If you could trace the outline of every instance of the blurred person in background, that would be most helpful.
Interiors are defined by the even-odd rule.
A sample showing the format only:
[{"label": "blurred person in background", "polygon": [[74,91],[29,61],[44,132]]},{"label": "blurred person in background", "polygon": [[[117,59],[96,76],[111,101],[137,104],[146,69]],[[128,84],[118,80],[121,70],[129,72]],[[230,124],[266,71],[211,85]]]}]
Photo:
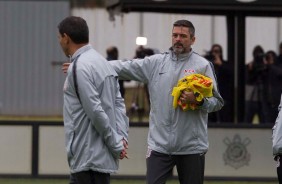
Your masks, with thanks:
[{"label": "blurred person in background", "polygon": [[[155,54],[153,49],[149,48],[146,48],[142,46],[140,46],[136,49],[135,56],[134,58],[137,59],[143,59],[148,56],[151,56]],[[146,97],[149,109],[150,109],[150,98],[148,88],[148,86],[145,82],[144,84],[144,90],[146,94]]]},{"label": "blurred person in background", "polygon": [[89,33],[88,26],[85,20],[80,17],[71,16],[64,19],[59,23],[58,28],[59,32],[58,37],[61,47],[66,56],[70,58],[71,63],[67,71],[67,75],[64,86],[64,111],[63,115],[64,119],[65,139],[68,161],[71,172],[70,183],[79,184],[110,184],[110,174],[117,171],[119,159],[123,159],[127,154],[128,120],[123,99],[120,94],[116,73],[106,60],[97,52],[93,48],[89,43]]},{"label": "blurred person in background", "polygon": [[282,91],[282,80],[282,65],[280,64],[279,63],[277,55],[273,50],[271,50],[266,52],[265,57],[266,68],[267,76],[265,84],[266,96],[267,98],[264,100],[266,104],[267,102],[267,106],[268,114],[267,112],[266,122],[269,123],[274,123],[278,113],[278,108]]},{"label": "blurred person in background", "polygon": [[253,60],[246,65],[246,71],[245,102],[246,102],[245,107],[246,111],[245,118],[245,122],[248,123],[253,123],[255,115],[256,116],[257,115],[259,119],[259,123],[265,123],[266,121],[267,111],[267,107],[264,102],[264,99],[266,99],[265,80],[267,78],[267,74],[266,69],[267,69],[264,56],[265,56],[264,50],[260,45],[256,45],[258,46],[255,46],[252,53],[253,57]]},{"label": "blurred person in background", "polygon": [[279,64],[282,65],[282,41],[279,45],[278,59],[277,57],[277,59]]},{"label": "blurred person in background", "polygon": [[247,83],[249,86],[245,89],[253,90],[248,92],[250,93],[246,93],[249,98],[246,105],[246,122],[252,122],[255,115],[258,115],[259,119],[259,123],[263,124],[266,123],[274,123],[278,113],[278,106],[280,101],[280,97],[282,92],[282,86],[280,85],[282,82],[282,66],[279,62],[277,55],[274,50],[270,50],[265,53],[261,50],[262,49],[258,47],[254,49],[256,49],[259,54],[255,56],[253,62],[249,63],[248,68]]},{"label": "blurred person in background", "polygon": [[206,55],[205,58],[212,62],[214,66],[216,77],[217,77],[218,87],[221,95],[224,100],[224,104],[223,108],[219,111],[215,112],[209,114],[209,121],[211,122],[224,123],[229,123],[233,122],[234,114],[234,71],[232,63],[227,61],[223,59],[223,53],[222,46],[218,44],[213,44],[210,50]]},{"label": "blurred person in background", "polygon": [[[109,47],[106,50],[107,57],[106,58],[108,61],[113,60],[117,60],[119,55],[117,47],[113,46]],[[120,92],[122,97],[124,98],[125,93],[124,82],[123,80],[119,80]]]}]

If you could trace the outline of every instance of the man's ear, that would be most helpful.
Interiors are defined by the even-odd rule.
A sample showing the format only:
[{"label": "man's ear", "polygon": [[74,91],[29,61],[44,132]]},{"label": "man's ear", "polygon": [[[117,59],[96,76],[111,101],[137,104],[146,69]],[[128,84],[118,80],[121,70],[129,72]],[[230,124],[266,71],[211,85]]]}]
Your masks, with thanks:
[{"label": "man's ear", "polygon": [[70,41],[70,37],[65,33],[63,33],[62,37],[65,43],[68,44]]},{"label": "man's ear", "polygon": [[191,39],[192,41],[192,46],[195,42],[196,38],[194,35]]}]

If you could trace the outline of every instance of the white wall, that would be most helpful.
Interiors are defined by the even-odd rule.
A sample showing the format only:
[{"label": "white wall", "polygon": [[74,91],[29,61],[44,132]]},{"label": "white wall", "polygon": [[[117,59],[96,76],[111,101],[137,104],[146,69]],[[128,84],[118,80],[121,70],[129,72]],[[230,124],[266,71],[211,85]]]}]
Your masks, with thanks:
[{"label": "white wall", "polygon": [[[201,54],[205,54],[205,51],[209,50],[213,43],[220,43],[225,49],[226,47],[226,42],[227,38],[225,22],[225,17],[221,16],[190,15],[157,13],[130,13],[115,17],[115,22],[111,22],[109,19],[109,15],[107,11],[103,9],[72,9],[72,15],[83,17],[88,22],[90,31],[90,42],[95,48],[97,50],[104,55],[106,55],[105,49],[111,45],[117,45],[120,52],[120,59],[125,58],[132,58],[137,47],[135,43],[136,37],[143,33],[148,39],[147,47],[158,49],[162,52],[167,50],[171,45],[171,31],[173,22],[179,19],[187,19],[193,22],[196,30],[196,41],[194,47],[195,51]],[[143,14],[143,26],[140,18]],[[226,48],[224,54],[226,59]],[[143,29],[139,28],[143,27]]]},{"label": "white wall", "polygon": [[[209,128],[209,150],[206,156],[206,163],[205,176],[214,177],[253,177],[257,178],[261,177],[272,178],[276,178],[276,164],[272,156],[271,129],[243,128]],[[4,159],[0,159],[0,174],[31,174],[32,144],[32,127],[28,125],[24,126],[2,125],[0,131],[0,148],[1,146],[0,154]],[[69,168],[67,162],[67,157],[64,142],[64,131],[63,126],[48,126],[40,125],[39,130],[38,171],[38,175],[69,175]],[[120,167],[116,175],[145,176],[146,170],[146,162],[145,160],[147,148],[147,139],[148,127],[130,127],[129,134],[129,159],[125,159],[120,162]],[[174,172],[175,176],[178,173]]]},{"label": "white wall", "polygon": [[27,126],[1,126],[0,131],[0,144],[1,148],[0,153],[1,158],[0,161],[0,174],[31,174],[32,170],[31,168],[32,150],[32,128]]}]

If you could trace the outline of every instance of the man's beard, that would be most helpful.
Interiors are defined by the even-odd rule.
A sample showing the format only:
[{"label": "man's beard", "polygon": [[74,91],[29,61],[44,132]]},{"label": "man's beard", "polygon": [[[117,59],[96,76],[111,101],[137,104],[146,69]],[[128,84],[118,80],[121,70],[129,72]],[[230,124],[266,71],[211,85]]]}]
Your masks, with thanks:
[{"label": "man's beard", "polygon": [[[184,49],[183,44],[179,43],[175,43],[172,48],[173,48],[173,51],[176,55],[181,54],[185,52],[185,47]],[[181,48],[177,48],[177,46],[181,46]]]}]

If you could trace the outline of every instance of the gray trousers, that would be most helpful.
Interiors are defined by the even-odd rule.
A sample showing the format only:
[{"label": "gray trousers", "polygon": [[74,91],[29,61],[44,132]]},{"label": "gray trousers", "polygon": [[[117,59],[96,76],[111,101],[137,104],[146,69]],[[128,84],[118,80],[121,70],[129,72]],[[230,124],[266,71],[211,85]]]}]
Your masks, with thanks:
[{"label": "gray trousers", "polygon": [[179,155],[170,155],[159,153],[155,151],[149,151],[147,154],[147,160],[146,158],[147,166],[147,172],[146,176],[147,184],[165,184],[168,178],[171,176],[173,168],[175,165],[178,173],[178,177],[180,184],[203,184],[204,178],[205,156],[204,154]]}]

